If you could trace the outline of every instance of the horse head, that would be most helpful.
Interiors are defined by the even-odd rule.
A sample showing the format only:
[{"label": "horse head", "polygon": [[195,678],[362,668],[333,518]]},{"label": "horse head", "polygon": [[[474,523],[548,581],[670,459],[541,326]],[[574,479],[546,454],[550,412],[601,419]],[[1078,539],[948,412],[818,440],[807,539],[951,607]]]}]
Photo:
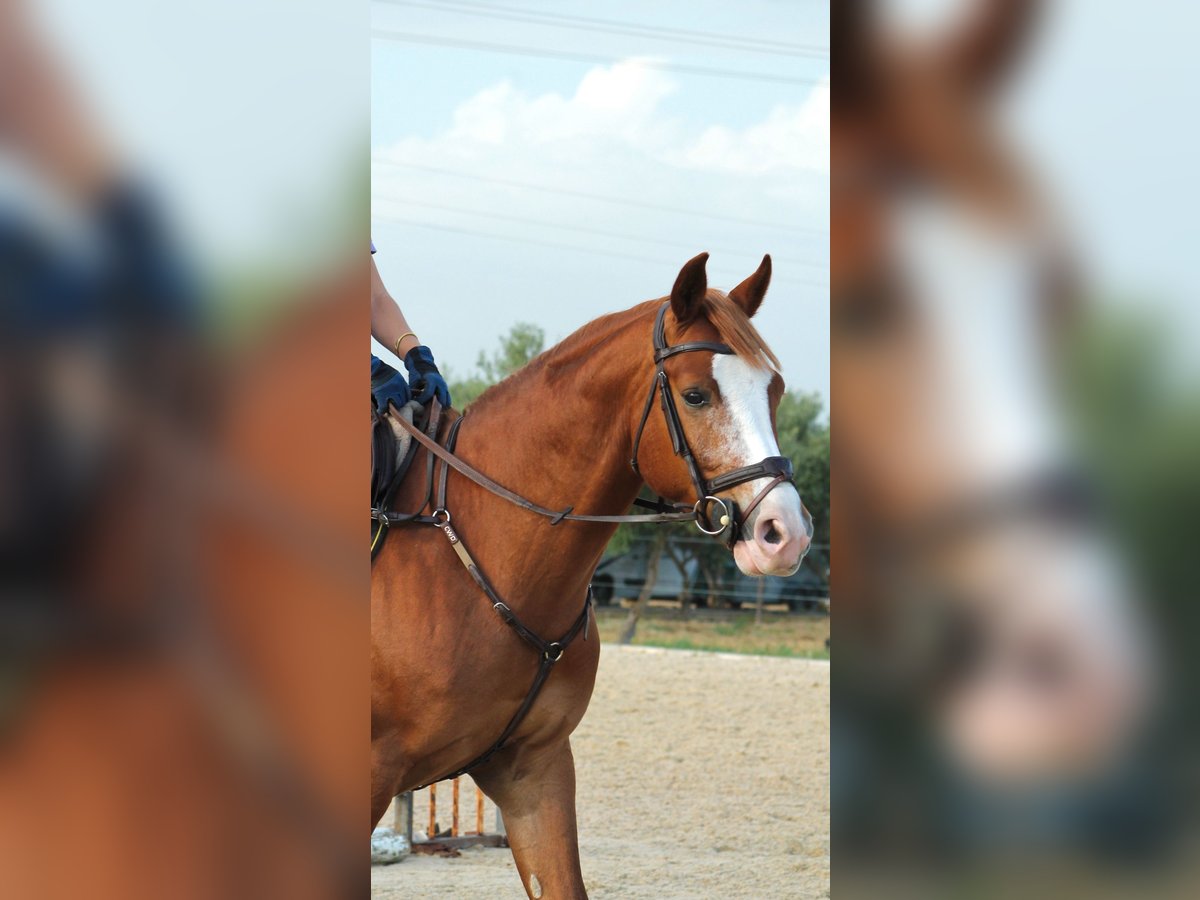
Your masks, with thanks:
[{"label": "horse head", "polygon": [[[771,278],[771,259],[766,255],[757,271],[727,294],[707,287],[706,252],[685,263],[660,314],[661,333],[655,333],[656,380],[645,405],[635,409],[635,464],[652,490],[675,501],[697,501],[702,530],[727,533],[738,568],[748,575],[790,575],[796,571],[809,546],[813,532],[812,520],[790,478],[790,464],[781,458],[775,428],[775,413],[785,389],[777,360],[750,321],[763,301]],[[661,416],[651,409],[657,391]]]},{"label": "horse head", "polygon": [[989,101],[1020,48],[1037,3],[995,1],[976,4],[960,29],[921,45],[884,26],[868,1],[835,6],[834,56],[845,92],[830,123],[834,168],[831,211],[831,354],[839,418],[839,533],[834,541],[841,594],[895,644],[935,599],[952,626],[954,666],[932,665],[926,636],[901,653],[934,698],[936,718],[966,767],[996,775],[1069,772],[1108,756],[1130,729],[1145,679],[1130,602],[1100,523],[1071,485],[1078,467],[1055,394],[1053,350],[1072,300],[1056,232],[1021,168],[997,138]]}]

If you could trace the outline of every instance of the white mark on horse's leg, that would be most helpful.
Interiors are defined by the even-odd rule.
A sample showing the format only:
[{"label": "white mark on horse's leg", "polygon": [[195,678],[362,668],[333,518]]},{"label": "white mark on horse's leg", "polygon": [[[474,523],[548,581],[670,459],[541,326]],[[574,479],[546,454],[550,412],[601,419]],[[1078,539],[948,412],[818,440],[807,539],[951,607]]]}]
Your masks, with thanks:
[{"label": "white mark on horse's leg", "polygon": [[535,873],[531,873],[529,877],[529,881],[530,895],[536,900],[542,896],[542,887]]}]

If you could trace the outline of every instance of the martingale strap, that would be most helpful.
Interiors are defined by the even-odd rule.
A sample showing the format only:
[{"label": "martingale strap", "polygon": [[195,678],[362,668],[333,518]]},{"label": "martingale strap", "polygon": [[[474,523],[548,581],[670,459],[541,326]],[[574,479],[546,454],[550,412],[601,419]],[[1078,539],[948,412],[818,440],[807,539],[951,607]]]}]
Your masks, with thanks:
[{"label": "martingale strap", "polygon": [[[496,741],[484,752],[456,771],[432,780],[421,787],[440,781],[458,777],[482,765],[503,748],[531,709],[554,666],[574,639],[581,634],[586,642],[593,599],[592,586],[588,586],[582,611],[565,634],[554,641],[546,641],[524,623],[507,603],[503,601],[473,558],[458,534],[451,526],[449,514],[445,507],[448,466],[444,461],[439,476],[437,507],[432,518],[437,526],[445,535],[459,560],[488,599],[503,621],[524,641],[532,646],[539,654],[538,670],[524,699]],[[453,424],[447,438],[447,446],[452,452],[463,418],[459,417]]]}]

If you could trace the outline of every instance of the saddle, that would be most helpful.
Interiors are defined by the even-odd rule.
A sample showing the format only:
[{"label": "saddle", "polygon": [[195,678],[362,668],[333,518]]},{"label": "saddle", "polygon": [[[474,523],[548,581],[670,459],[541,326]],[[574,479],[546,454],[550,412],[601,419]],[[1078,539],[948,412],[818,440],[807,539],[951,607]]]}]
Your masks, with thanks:
[{"label": "saddle", "polygon": [[[402,417],[435,441],[444,411],[435,398],[427,407],[411,401],[398,410],[390,404],[382,411],[372,406],[371,505],[373,509],[390,510],[392,500],[402,484],[416,454],[419,444],[396,422],[396,417]],[[372,517],[371,524],[371,555],[373,560],[382,547],[388,529]]]}]

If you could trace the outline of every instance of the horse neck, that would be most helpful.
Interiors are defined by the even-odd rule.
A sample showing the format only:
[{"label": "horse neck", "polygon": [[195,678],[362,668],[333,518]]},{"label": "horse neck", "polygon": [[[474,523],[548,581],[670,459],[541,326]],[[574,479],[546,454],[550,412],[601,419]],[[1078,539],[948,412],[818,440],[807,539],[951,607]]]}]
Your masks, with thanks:
[{"label": "horse neck", "polygon": [[[640,307],[580,331],[489,392],[467,414],[456,449],[466,459],[500,483],[548,508],[595,514],[625,513],[643,483],[629,466],[633,419],[653,376],[650,314]],[[615,524],[566,522],[558,525],[460,482],[447,492],[456,528],[462,521],[464,538],[472,548],[485,540],[490,546],[478,555],[480,564],[504,594],[509,589],[518,606],[534,584],[551,594],[581,591],[616,528]],[[487,535],[473,542],[469,523],[477,518],[488,523]],[[503,556],[503,564],[488,563],[493,554]],[[531,549],[536,552],[514,553],[513,548]]]}]

